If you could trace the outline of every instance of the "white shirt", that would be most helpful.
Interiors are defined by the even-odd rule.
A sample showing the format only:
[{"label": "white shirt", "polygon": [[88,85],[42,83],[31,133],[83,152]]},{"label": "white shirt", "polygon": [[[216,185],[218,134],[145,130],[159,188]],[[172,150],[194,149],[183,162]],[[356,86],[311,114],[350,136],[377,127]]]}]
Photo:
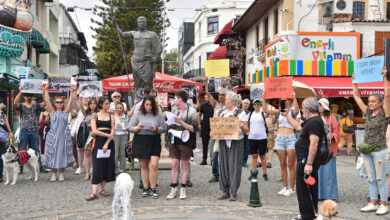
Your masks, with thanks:
[{"label": "white shirt", "polygon": [[[250,133],[248,137],[248,139],[255,140],[260,140],[267,139],[266,129],[264,119],[262,114],[262,110],[257,113],[254,111],[251,116],[250,119]],[[248,115],[248,119],[249,121],[249,117]]]},{"label": "white shirt", "polygon": [[[245,112],[244,110],[243,112],[241,112],[238,116],[240,122],[246,122],[248,121],[248,117]],[[244,133],[243,135],[242,129],[239,129],[238,140],[240,140],[244,138]]]},{"label": "white shirt", "polygon": [[[278,121],[279,125],[279,128],[285,127],[287,128],[294,129],[294,127],[288,122],[287,118],[286,118],[282,115],[279,112],[279,117]],[[292,115],[291,114],[292,111],[293,113],[294,107],[292,107],[288,114]],[[299,114],[295,117],[301,118],[300,112],[297,113]]]},{"label": "white shirt", "polygon": [[[115,110],[116,108],[115,104],[113,103],[115,102],[111,102],[110,105],[110,110]],[[127,106],[125,102],[122,102],[124,109],[125,113],[127,110]]]}]

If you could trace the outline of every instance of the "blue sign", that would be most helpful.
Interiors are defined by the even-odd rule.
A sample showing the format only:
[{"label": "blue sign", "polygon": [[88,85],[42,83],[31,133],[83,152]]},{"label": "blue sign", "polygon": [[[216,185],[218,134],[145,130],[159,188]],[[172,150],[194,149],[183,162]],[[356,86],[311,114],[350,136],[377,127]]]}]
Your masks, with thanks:
[{"label": "blue sign", "polygon": [[1,56],[0,54],[0,73],[5,73],[7,72],[6,67],[6,58],[5,56]]},{"label": "blue sign", "polygon": [[354,72],[355,78],[352,83],[357,83],[374,82],[383,81],[383,75],[382,77],[381,71],[384,65],[384,56],[376,56],[372,57],[355,60],[354,63]]}]

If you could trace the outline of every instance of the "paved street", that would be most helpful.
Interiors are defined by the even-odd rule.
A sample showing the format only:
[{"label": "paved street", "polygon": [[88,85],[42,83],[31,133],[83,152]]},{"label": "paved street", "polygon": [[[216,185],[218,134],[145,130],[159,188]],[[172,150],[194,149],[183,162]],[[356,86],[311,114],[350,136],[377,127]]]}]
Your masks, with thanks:
[{"label": "paved street", "polygon": [[[249,195],[250,183],[247,179],[249,174],[249,168],[243,168],[242,182],[238,195],[238,202],[219,201],[215,198],[220,194],[218,183],[207,183],[211,173],[211,165],[199,166],[201,151],[195,155],[195,163],[192,167],[191,181],[195,185],[187,190],[188,199],[183,201],[176,199],[168,202],[164,197],[169,193],[170,175],[170,170],[162,170],[159,174],[159,185],[158,190],[161,199],[141,198],[141,193],[138,188],[134,189],[132,199],[133,210],[137,219],[170,219],[175,218],[216,219],[290,219],[297,215],[298,206],[296,196],[284,197],[276,194],[282,187],[281,183],[274,181],[279,178],[279,165],[276,157],[273,161],[273,168],[269,170],[270,181],[264,182],[261,177],[259,184],[262,207],[258,208],[251,208],[247,206]],[[41,174],[38,183],[26,180],[27,174],[22,174],[16,186],[8,186],[0,185],[0,219],[110,219],[112,197],[105,198],[101,197],[94,201],[86,202],[84,198],[91,192],[91,184],[83,180],[83,176],[75,176],[73,169],[67,169],[64,182],[57,182],[53,183],[49,181],[50,174]],[[336,219],[390,219],[390,215],[379,218],[373,213],[367,214],[360,213],[359,208],[366,204],[366,197],[368,193],[368,188],[366,182],[358,177],[354,167],[354,157],[347,157],[343,151],[337,159],[340,202],[338,202],[340,213]],[[107,190],[112,194],[114,183],[107,184]],[[133,178],[138,186],[138,171],[133,173]]]}]

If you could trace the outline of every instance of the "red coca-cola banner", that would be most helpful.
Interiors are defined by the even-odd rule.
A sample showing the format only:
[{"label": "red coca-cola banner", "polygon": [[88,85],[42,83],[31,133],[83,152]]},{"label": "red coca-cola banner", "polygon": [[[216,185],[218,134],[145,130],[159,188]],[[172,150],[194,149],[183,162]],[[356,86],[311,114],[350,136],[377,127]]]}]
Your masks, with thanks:
[{"label": "red coca-cola banner", "polygon": [[[154,80],[153,85],[156,90],[161,93],[173,93],[180,90],[180,85],[196,85],[198,91],[202,91],[202,84],[200,83],[164,74],[157,72]],[[128,80],[126,75],[123,76],[115,77],[102,80],[103,90],[108,91],[129,92]],[[134,83],[132,74],[130,76],[129,74],[130,84],[134,92]]]},{"label": "red coca-cola banner", "polygon": [[[353,90],[351,89],[321,89],[315,88],[315,92],[316,92],[318,96],[325,97],[353,97]],[[384,90],[382,89],[359,89],[360,95],[362,97],[367,97],[374,93],[378,93],[382,95],[384,95]]]}]

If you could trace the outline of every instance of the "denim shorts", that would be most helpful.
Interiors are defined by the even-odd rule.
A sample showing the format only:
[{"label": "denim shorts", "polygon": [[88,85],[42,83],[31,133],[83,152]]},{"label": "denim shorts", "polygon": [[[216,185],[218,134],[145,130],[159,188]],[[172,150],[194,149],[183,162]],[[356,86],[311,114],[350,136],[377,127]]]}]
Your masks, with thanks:
[{"label": "denim shorts", "polygon": [[274,150],[295,150],[296,135],[294,134],[290,134],[292,135],[283,136],[277,135],[275,142],[275,145]]}]

